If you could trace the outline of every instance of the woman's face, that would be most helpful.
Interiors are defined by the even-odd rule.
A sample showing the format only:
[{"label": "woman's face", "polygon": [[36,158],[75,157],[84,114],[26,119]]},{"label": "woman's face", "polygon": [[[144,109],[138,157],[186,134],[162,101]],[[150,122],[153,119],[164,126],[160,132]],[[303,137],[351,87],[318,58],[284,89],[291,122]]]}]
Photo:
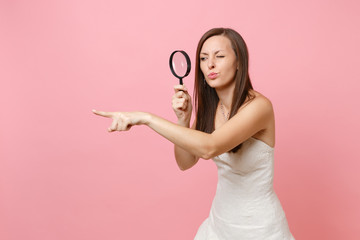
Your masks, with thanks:
[{"label": "woman's face", "polygon": [[234,83],[234,79],[237,69],[237,61],[235,53],[231,46],[230,40],[226,36],[217,35],[209,38],[205,41],[200,52],[200,67],[205,79],[209,86],[218,89],[222,89],[228,87]]}]

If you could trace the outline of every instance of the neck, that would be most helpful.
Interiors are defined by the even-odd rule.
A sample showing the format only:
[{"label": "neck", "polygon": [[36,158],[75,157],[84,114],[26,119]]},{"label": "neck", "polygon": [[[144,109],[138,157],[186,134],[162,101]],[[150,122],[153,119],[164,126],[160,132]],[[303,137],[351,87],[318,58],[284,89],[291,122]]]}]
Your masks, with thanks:
[{"label": "neck", "polygon": [[222,103],[222,104],[228,113],[231,109],[232,103],[234,90],[235,86],[235,80],[233,85],[232,83],[232,85],[222,89],[216,89],[217,94],[219,98],[219,102]]}]

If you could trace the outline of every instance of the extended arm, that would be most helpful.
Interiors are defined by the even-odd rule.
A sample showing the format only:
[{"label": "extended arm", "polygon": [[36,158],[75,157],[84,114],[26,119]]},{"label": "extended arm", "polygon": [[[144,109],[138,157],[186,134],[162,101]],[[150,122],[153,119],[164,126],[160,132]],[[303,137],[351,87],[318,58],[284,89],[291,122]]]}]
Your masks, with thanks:
[{"label": "extended arm", "polygon": [[233,117],[221,127],[217,129],[211,134],[206,133],[186,127],[178,125],[153,114],[141,112],[128,112],[124,113],[118,112],[111,113],[97,112],[93,112],[99,115],[113,118],[113,122],[110,131],[120,131],[129,130],[132,125],[146,125],[187,152],[197,157],[208,159],[228,151],[249,138],[259,131],[265,128],[269,118],[273,113],[271,102],[264,98],[256,98],[242,109]]}]

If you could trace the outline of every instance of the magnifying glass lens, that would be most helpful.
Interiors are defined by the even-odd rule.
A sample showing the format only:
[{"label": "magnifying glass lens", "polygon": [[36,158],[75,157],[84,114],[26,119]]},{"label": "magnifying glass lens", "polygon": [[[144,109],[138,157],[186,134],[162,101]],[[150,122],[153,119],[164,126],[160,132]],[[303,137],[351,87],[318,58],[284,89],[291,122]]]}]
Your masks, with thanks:
[{"label": "magnifying glass lens", "polygon": [[182,79],[187,76],[190,72],[191,68],[191,63],[190,59],[188,55],[185,51],[181,50],[176,50],[170,55],[169,62],[169,66],[171,71],[173,75],[179,79],[179,84],[183,85],[183,83]]},{"label": "magnifying glass lens", "polygon": [[185,75],[187,71],[187,61],[184,55],[180,52],[176,52],[173,57],[172,62],[172,66],[176,74],[177,75],[181,77],[185,76]]}]

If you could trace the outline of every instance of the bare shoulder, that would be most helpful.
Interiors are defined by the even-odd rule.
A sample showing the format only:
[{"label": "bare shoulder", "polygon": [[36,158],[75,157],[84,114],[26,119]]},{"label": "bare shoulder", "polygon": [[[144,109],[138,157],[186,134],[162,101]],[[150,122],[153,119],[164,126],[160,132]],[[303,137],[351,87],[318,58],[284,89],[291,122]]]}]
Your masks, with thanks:
[{"label": "bare shoulder", "polygon": [[269,111],[273,111],[273,106],[271,101],[267,97],[260,93],[254,90],[251,90],[250,93],[250,98],[247,98],[245,102],[239,109],[240,112],[242,109],[247,107],[250,106],[252,106],[248,108],[257,108],[259,111],[261,107],[261,110]]},{"label": "bare shoulder", "polygon": [[239,110],[239,111],[247,109],[248,113],[257,113],[262,112],[263,119],[264,125],[263,129],[259,131],[252,136],[253,137],[264,142],[273,148],[275,144],[275,119],[273,107],[272,102],[267,97],[260,93],[254,90],[249,93],[254,96],[247,100]]}]

